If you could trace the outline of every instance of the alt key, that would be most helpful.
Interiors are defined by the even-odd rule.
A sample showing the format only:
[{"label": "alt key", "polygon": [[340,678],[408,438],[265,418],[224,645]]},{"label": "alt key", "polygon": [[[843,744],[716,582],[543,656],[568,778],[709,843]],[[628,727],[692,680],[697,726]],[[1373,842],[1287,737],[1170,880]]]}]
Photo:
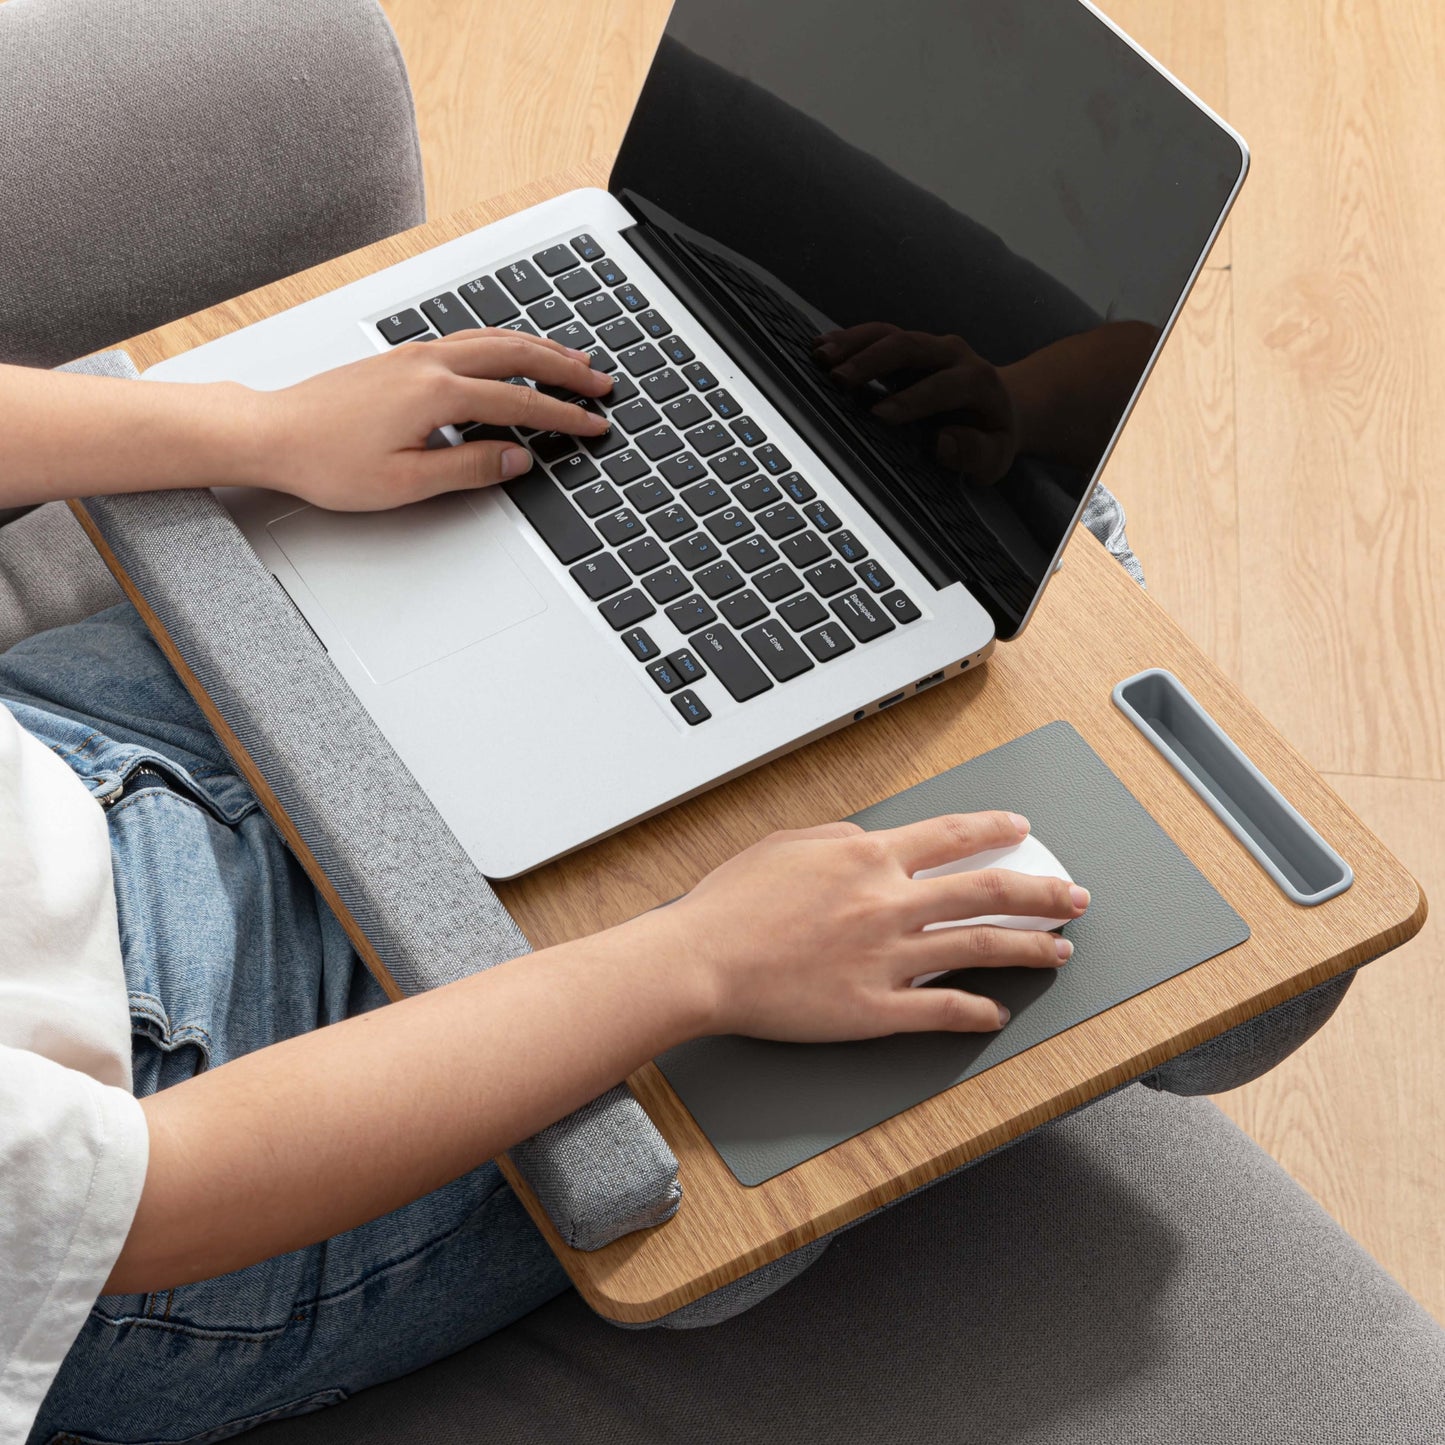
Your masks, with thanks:
[{"label": "alt key", "polygon": [[688,724],[693,726],[710,718],[711,713],[692,689],[686,689],[673,695],[671,699],[673,705]]}]

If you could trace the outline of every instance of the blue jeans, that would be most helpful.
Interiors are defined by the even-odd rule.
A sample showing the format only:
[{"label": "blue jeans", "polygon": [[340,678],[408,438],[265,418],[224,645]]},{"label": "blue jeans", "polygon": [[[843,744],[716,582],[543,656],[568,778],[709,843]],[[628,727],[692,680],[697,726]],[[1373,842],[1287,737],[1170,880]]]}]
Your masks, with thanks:
[{"label": "blue jeans", "polygon": [[[387,1002],[334,918],[265,816],[134,611],[126,605],[27,640],[0,657],[0,693],[23,726],[55,750],[107,808],[132,1027],[135,1093],[142,1097],[233,1058]],[[150,1295],[105,1295],[97,1303],[46,1399],[29,1441],[217,1441],[258,1423],[334,1404],[359,1388],[407,1373],[495,1332],[565,1289],[567,1278],[494,1166],[488,1162],[445,1188],[344,1235],[218,1278]]]}]

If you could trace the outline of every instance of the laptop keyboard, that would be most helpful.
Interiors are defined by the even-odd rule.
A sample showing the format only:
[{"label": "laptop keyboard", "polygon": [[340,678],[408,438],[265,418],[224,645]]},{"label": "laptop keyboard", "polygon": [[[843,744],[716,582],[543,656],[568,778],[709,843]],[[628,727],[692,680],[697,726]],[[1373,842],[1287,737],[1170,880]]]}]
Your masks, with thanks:
[{"label": "laptop keyboard", "polygon": [[[544,391],[609,415],[613,427],[605,436],[579,439],[557,432],[515,432],[541,465],[504,489],[629,652],[690,726],[709,720],[709,679],[742,704],[919,618],[920,610],[747,411],[745,401],[734,397],[592,237],[583,233],[380,320],[377,328],[389,345],[428,340],[482,324],[539,334],[591,354],[593,368],[613,374],[614,390],[601,399],[583,399],[551,387]],[[661,611],[688,645],[665,654],[643,625]],[[514,436],[507,427],[462,426],[463,439]]]}]

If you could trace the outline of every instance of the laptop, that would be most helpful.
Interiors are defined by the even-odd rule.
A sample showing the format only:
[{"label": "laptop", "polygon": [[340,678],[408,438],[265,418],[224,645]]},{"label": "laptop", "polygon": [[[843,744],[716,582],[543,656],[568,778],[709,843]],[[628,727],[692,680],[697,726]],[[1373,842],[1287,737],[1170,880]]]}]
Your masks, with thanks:
[{"label": "laptop", "polygon": [[[357,358],[483,324],[540,333],[585,350],[617,383],[603,404],[614,424],[603,439],[518,433],[536,462],[517,482],[383,513],[333,514],[272,492],[225,489],[220,499],[482,873],[513,877],[844,725],[860,721],[980,664],[1025,626],[1248,168],[1241,139],[1082,0],[725,0],[676,0],[606,189],[578,189],[151,368],[148,377],[280,387]],[[432,437],[440,446],[491,433],[460,419]]]}]

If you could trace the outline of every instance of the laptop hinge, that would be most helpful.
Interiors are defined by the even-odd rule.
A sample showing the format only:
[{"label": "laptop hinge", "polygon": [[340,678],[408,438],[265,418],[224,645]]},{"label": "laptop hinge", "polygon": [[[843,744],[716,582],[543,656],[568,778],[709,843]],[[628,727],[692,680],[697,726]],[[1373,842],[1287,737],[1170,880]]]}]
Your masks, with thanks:
[{"label": "laptop hinge", "polygon": [[839,443],[828,425],[801,401],[785,373],[712,298],[662,232],[640,220],[621,233],[666,280],[682,300],[742,368],[772,383],[767,397],[847,487],[937,590],[964,580],[943,551],[909,517],[866,468]]}]

